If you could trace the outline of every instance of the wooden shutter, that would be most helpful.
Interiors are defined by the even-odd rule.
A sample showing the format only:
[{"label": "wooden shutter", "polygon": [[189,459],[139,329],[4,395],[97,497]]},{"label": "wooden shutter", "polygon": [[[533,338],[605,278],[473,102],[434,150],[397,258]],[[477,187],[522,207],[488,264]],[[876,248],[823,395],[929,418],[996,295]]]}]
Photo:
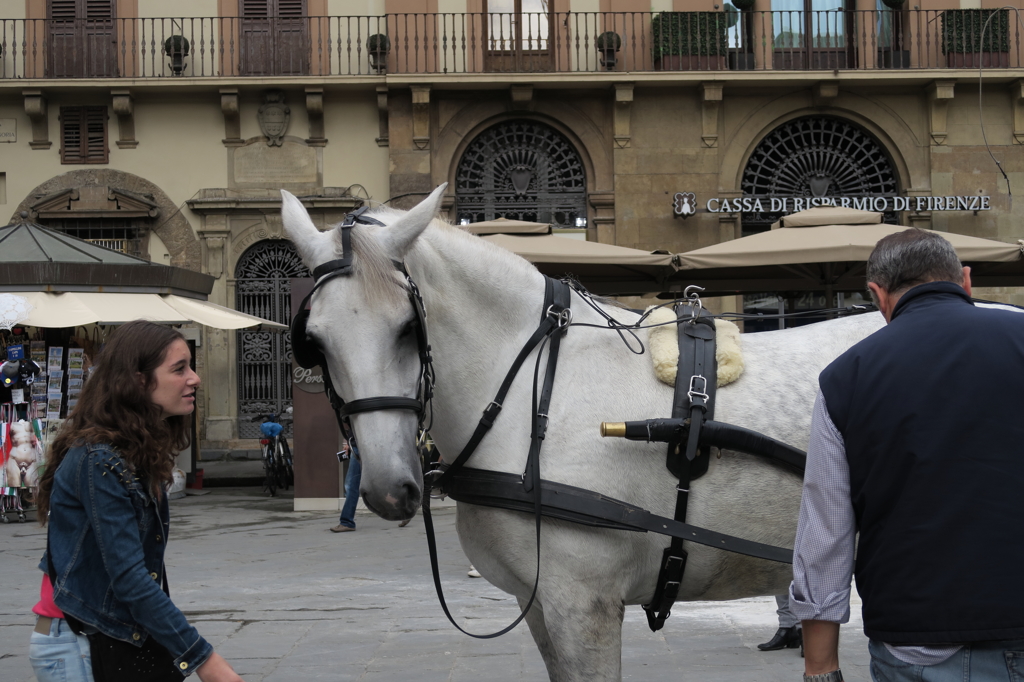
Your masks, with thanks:
[{"label": "wooden shutter", "polygon": [[115,0],[85,0],[85,18],[95,20],[109,20],[115,17]]},{"label": "wooden shutter", "polygon": [[85,132],[86,140],[85,144],[86,154],[89,163],[108,163],[107,126],[108,115],[106,107],[85,107]]},{"label": "wooden shutter", "polygon": [[108,164],[107,118],[107,107],[62,107],[60,111],[62,137],[61,158],[63,164]]},{"label": "wooden shutter", "polygon": [[240,50],[242,75],[273,75],[273,40],[271,26],[272,9],[270,0],[240,0],[241,19]]},{"label": "wooden shutter", "polygon": [[272,0],[241,0],[241,16],[245,18],[267,18],[272,16]]},{"label": "wooden shutter", "polygon": [[48,27],[47,74],[51,77],[74,77],[79,63],[79,37],[80,31],[76,21],[81,0],[48,0]]},{"label": "wooden shutter", "polygon": [[310,47],[307,28],[305,0],[276,0],[276,73],[282,75],[305,75],[308,71],[309,51]]},{"label": "wooden shutter", "polygon": [[283,18],[299,18],[306,16],[305,7],[305,0],[277,0],[277,16]]},{"label": "wooden shutter", "polygon": [[308,73],[309,47],[305,0],[239,0],[241,19],[241,75],[302,75]]},{"label": "wooden shutter", "polygon": [[115,19],[115,0],[47,0],[48,30],[48,72],[51,77],[113,77],[118,75],[117,60],[117,27]]}]

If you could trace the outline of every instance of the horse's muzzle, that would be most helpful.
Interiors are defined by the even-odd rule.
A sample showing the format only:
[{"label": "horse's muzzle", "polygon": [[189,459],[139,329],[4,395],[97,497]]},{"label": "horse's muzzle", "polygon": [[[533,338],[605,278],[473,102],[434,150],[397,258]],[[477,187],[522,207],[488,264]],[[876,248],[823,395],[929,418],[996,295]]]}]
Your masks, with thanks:
[{"label": "horse's muzzle", "polygon": [[382,518],[393,521],[405,520],[413,517],[420,505],[422,497],[422,486],[413,481],[410,481],[399,485],[394,489],[382,495],[364,491],[362,495],[366,507]]}]

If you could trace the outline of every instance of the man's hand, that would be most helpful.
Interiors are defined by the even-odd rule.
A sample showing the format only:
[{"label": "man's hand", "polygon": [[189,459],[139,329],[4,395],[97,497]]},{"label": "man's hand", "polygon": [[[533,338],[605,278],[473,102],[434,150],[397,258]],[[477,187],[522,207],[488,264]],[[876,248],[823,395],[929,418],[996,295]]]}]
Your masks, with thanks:
[{"label": "man's hand", "polygon": [[244,682],[223,657],[215,652],[195,671],[202,682]]},{"label": "man's hand", "polygon": [[839,630],[839,624],[834,622],[811,620],[802,620],[805,664],[805,674],[811,675],[828,673],[839,669],[838,652]]}]

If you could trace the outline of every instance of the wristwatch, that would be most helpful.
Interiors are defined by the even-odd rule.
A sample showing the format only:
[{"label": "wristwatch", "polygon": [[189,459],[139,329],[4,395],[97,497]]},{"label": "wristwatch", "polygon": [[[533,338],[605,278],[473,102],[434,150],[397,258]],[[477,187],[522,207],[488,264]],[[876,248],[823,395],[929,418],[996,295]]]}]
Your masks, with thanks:
[{"label": "wristwatch", "polygon": [[844,682],[844,679],[840,670],[839,669],[826,673],[811,675],[803,674],[803,682]]}]

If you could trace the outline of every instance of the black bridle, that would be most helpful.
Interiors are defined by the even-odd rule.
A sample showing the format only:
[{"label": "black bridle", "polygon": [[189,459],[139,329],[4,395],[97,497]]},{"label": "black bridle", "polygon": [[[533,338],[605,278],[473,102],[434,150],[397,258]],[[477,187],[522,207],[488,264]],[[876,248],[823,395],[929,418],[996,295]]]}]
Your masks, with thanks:
[{"label": "black bridle", "polygon": [[308,336],[306,329],[310,311],[307,307],[314,293],[326,283],[339,276],[347,276],[353,274],[353,252],[351,244],[351,230],[356,224],[385,226],[382,222],[363,214],[368,209],[364,206],[347,215],[344,221],[336,228],[341,233],[342,257],[319,265],[312,271],[315,283],[311,291],[305,296],[292,320],[290,328],[293,356],[297,364],[304,369],[322,368],[326,392],[343,433],[346,429],[342,423],[352,415],[367,412],[385,410],[408,410],[417,412],[420,430],[424,428],[424,423],[433,394],[434,378],[431,350],[427,337],[425,308],[418,288],[408,272],[403,262],[392,260],[394,267],[404,276],[409,299],[415,314],[414,324],[421,367],[417,383],[416,398],[397,396],[378,396],[345,401],[338,395],[331,380],[327,360],[318,344]]}]

